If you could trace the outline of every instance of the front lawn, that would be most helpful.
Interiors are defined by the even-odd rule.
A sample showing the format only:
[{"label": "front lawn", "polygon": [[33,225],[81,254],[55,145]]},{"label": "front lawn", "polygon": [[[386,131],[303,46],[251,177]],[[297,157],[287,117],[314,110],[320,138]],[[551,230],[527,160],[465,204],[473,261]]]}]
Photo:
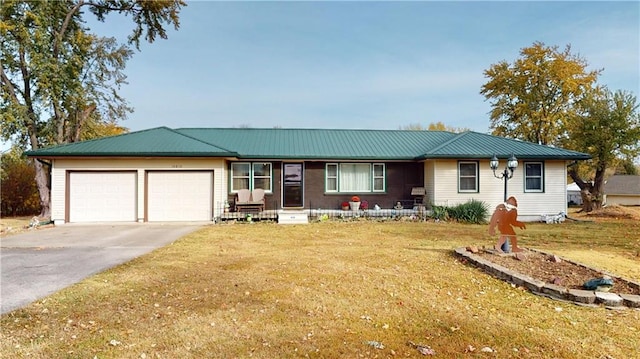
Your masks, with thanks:
[{"label": "front lawn", "polygon": [[[437,357],[622,358],[636,356],[640,334],[640,310],[613,311],[602,308],[588,308],[536,296],[464,264],[451,254],[453,248],[474,244],[492,246],[495,240],[487,235],[487,226],[426,222],[328,222],[299,226],[286,226],[269,223],[212,225],[150,254],[86,280],[27,307],[2,316],[0,357],[64,358],[359,358],[424,357],[410,342],[431,347]],[[640,222],[633,220],[609,220],[600,222],[569,222],[553,225],[531,223],[521,232],[520,245],[553,252],[636,280],[640,279]]]}]

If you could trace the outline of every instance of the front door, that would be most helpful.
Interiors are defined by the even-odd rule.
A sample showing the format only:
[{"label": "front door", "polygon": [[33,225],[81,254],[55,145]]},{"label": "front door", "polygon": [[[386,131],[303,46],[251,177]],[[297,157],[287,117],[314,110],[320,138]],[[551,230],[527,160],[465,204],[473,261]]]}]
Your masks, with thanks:
[{"label": "front door", "polygon": [[282,190],[283,196],[283,207],[286,208],[304,207],[303,190],[303,163],[284,163],[283,178],[283,186]]}]

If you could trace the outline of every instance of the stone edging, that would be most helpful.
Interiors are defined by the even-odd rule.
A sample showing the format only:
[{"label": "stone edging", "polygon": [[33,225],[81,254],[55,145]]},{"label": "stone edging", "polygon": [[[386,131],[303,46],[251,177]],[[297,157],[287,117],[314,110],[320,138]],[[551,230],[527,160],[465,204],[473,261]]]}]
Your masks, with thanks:
[{"label": "stone edging", "polygon": [[[492,275],[497,278],[525,288],[535,294],[558,300],[572,302],[579,305],[590,306],[597,306],[602,305],[608,308],[613,308],[618,309],[627,307],[632,308],[640,308],[640,295],[622,294],[584,290],[570,289],[550,283],[546,283],[532,278],[528,276],[511,270],[503,266],[489,261],[474,254],[463,247],[454,249],[456,254],[467,259],[472,264]],[[604,272],[615,280],[624,281],[637,288],[640,288],[640,283],[634,282],[630,280],[612,275]],[[564,261],[580,266],[603,273],[597,269],[591,268],[585,265],[561,258]],[[527,249],[545,254],[547,253],[537,250]]]}]

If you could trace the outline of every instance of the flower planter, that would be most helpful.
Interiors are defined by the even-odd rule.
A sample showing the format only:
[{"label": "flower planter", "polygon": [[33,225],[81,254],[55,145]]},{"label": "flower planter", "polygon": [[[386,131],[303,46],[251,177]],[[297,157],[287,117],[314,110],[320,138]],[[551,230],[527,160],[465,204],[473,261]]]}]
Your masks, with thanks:
[{"label": "flower planter", "polygon": [[349,202],[351,210],[354,211],[358,211],[360,207],[361,202]]}]

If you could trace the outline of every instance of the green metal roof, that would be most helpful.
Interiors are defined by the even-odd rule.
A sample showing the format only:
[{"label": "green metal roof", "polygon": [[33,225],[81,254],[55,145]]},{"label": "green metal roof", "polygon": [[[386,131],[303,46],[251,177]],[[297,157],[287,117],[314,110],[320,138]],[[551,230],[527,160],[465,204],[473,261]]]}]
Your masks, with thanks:
[{"label": "green metal roof", "polygon": [[94,140],[64,145],[27,152],[28,156],[39,157],[104,156],[185,157],[203,156],[210,157],[234,157],[248,159],[277,159],[378,160],[417,160],[435,158],[489,158],[494,154],[501,158],[505,158],[512,153],[519,158],[577,160],[590,159],[588,154],[473,132],[455,133],[443,131],[381,130],[301,129],[207,128],[185,128],[173,130],[165,127],[153,129]]},{"label": "green metal roof", "polygon": [[195,129],[187,128],[176,131],[210,143],[214,143],[226,148],[231,148],[245,158],[298,159],[342,159],[365,160],[383,159],[394,160],[411,160],[453,136],[453,133],[438,131],[400,131],[366,130],[310,129],[263,129],[241,128],[210,129],[204,128]]},{"label": "green metal roof", "polygon": [[549,146],[545,146],[519,140],[511,139],[474,132],[469,131],[458,134],[454,137],[425,153],[425,154],[419,157],[423,159],[432,158],[459,158],[482,159],[488,158],[487,156],[493,154],[500,158],[506,158],[513,154],[518,158],[537,159],[583,160],[591,158],[588,154]]},{"label": "green metal roof", "polygon": [[40,157],[78,157],[82,156],[135,157],[189,157],[212,156],[237,156],[235,152],[207,143],[165,127],[159,127],[115,136],[56,146],[27,152],[27,156]]}]

